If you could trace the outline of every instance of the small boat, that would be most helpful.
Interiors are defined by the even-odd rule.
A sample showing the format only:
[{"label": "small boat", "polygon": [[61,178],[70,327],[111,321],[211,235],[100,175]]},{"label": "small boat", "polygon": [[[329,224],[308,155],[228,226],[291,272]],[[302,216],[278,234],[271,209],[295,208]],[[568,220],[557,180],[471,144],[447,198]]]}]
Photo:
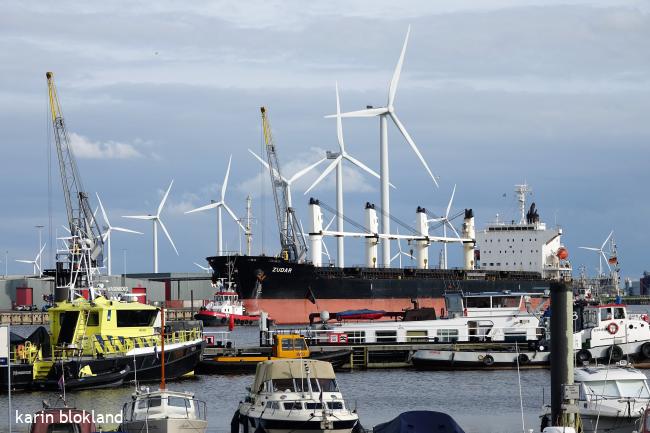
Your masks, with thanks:
[{"label": "small boat", "polygon": [[357,310],[348,310],[331,314],[333,318],[339,321],[346,320],[376,320],[381,318],[387,313],[383,310],[379,310],[359,309]]},{"label": "small boat", "polygon": [[236,324],[243,325],[249,325],[258,322],[261,317],[257,314],[247,314],[245,308],[238,295],[234,287],[229,286],[228,289],[222,289],[215,293],[213,300],[200,310],[194,317],[197,320],[201,320],[205,326],[223,326],[228,325],[231,320]]},{"label": "small boat", "polygon": [[95,423],[92,414],[84,410],[68,407],[64,400],[62,399],[64,405],[56,407],[50,407],[48,403],[44,401],[43,404],[44,408],[32,415],[32,420],[29,430],[30,433],[92,433],[97,431]]},{"label": "small boat", "polygon": [[119,366],[115,369],[95,374],[89,365],[79,367],[76,363],[72,362],[63,366],[59,365],[54,366],[50,372],[49,379],[33,383],[33,389],[52,390],[57,390],[61,388],[61,383],[64,382],[67,390],[76,390],[105,388],[121,386],[127,378],[131,372],[131,368],[128,364]]},{"label": "small boat", "polygon": [[411,356],[411,361],[415,368],[422,370],[466,370],[489,369],[510,369],[518,367],[524,369],[548,367],[550,358],[548,350],[528,350],[516,350],[514,346],[504,347],[498,346],[496,347],[477,348],[467,347],[454,347],[438,349],[424,349],[418,350]]},{"label": "small boat", "polygon": [[308,347],[304,338],[296,334],[277,334],[272,347],[244,348],[245,349],[229,348],[222,350],[217,348],[215,354],[210,354],[212,348],[208,345],[196,370],[198,374],[251,372],[256,370],[258,364],[264,361],[282,359],[315,359],[330,362],[336,370],[350,361],[351,349],[313,352]]},{"label": "small boat", "polygon": [[[576,369],[574,373],[575,383],[580,385],[580,398],[577,402],[580,417],[582,422],[583,432],[588,433],[599,431],[611,433],[628,433],[635,429],[635,425],[639,422],[650,402],[650,391],[645,374],[622,361],[622,364],[606,366],[602,365],[581,367]],[[547,424],[549,416],[547,412],[542,419],[542,428]]]},{"label": "small boat", "polygon": [[158,433],[204,433],[207,429],[206,403],[195,399],[193,393],[167,390],[165,382],[165,334],[164,311],[161,312],[161,340],[162,344],[160,370],[161,381],[159,389],[152,391],[147,387],[136,391],[129,402],[125,403],[122,410],[122,423],[118,426],[118,431],[128,433],[146,433],[151,431]]},{"label": "small boat", "polygon": [[351,409],[339,390],[334,371],[330,363],[316,360],[274,360],[261,362],[257,368],[253,385],[244,401],[240,403],[231,421],[231,432],[300,433],[304,432],[317,433],[321,432],[348,433],[362,430],[356,411]]},{"label": "small boat", "polygon": [[193,393],[172,391],[164,389],[152,391],[146,388],[133,394],[131,401],[124,404],[122,412],[122,422],[118,428],[119,432],[138,433],[145,432],[168,433],[203,433],[207,430],[206,409],[205,402],[195,399]]}]

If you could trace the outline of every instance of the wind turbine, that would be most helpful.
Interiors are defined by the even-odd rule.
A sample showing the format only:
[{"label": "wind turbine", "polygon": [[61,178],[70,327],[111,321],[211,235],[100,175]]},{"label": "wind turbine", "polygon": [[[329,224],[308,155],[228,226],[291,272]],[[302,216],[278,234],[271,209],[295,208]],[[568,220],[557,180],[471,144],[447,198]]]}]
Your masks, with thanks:
[{"label": "wind turbine", "polygon": [[[339,147],[339,153],[334,153],[328,152],[328,158],[333,159],[331,163],[305,192],[306,195],[325,178],[332,171],[336,168],[336,205],[337,213],[336,217],[337,225],[337,232],[344,232],[343,216],[344,212],[343,203],[343,181],[342,164],[344,159],[375,177],[380,178],[379,174],[374,171],[357,159],[353,157],[346,151],[343,136],[340,105],[340,100],[338,86],[336,82],[336,117],[337,139]],[[344,236],[337,236],[337,258],[336,265],[339,267],[344,267]]]},{"label": "wind turbine", "polygon": [[[446,208],[444,216],[438,218],[434,218],[427,220],[430,222],[437,222],[442,223],[443,232],[443,236],[447,239],[447,226],[455,233],[456,237],[461,238],[457,231],[454,227],[450,222],[449,217],[449,213],[451,209],[452,203],[455,195],[456,185],[454,185],[450,199]],[[448,269],[448,261],[447,242],[443,242],[443,250],[442,269]]]},{"label": "wind turbine", "polygon": [[[281,175],[280,176],[281,181],[283,182],[287,189],[287,205],[291,208],[292,204],[291,185],[297,180],[313,169],[328,158],[322,158],[316,162],[300,170],[288,179]],[[268,163],[250,149],[247,150],[251,153],[265,168],[269,169]]]},{"label": "wind turbine", "polygon": [[154,273],[158,273],[158,241],[157,243],[158,224],[159,224],[177,255],[179,255],[178,251],[160,216],[174,181],[173,178],[158,207],[156,215],[147,215],[125,216],[123,217],[126,218],[144,220],[151,220],[153,223],[153,257]]},{"label": "wind turbine", "polygon": [[216,202],[212,199],[210,204],[185,212],[185,214],[188,214],[207,210],[217,208],[217,224],[218,228],[217,239],[217,256],[223,256],[222,238],[222,208],[225,208],[228,213],[237,224],[246,232],[246,228],[242,225],[240,220],[225,202],[225,197],[232,159],[232,154],[229,159],[228,165],[224,180],[221,189],[220,201]]},{"label": "wind turbine", "polygon": [[39,264],[39,260],[43,251],[44,251],[45,247],[47,243],[44,243],[39,252],[36,256],[34,260],[29,260],[17,259],[16,262],[31,264],[33,265],[33,274],[36,275],[36,271],[38,268],[38,276],[42,278],[42,270]]},{"label": "wind turbine", "polygon": [[[388,143],[388,118],[390,118],[419,159],[437,187],[438,183],[430,168],[411,137],[399,119],[395,111],[394,102],[401,72],[410,32],[410,26],[409,26],[400,56],[389,85],[387,106],[376,108],[369,107],[368,109],[344,113],[340,117],[372,117],[379,116],[380,124],[380,163],[381,205],[382,212],[381,225],[381,231],[385,234],[390,234],[390,211],[389,188],[390,183],[389,174]],[[382,250],[382,262],[385,267],[389,266],[391,255],[389,239],[384,239]],[[329,117],[335,117],[331,115]]]},{"label": "wind turbine", "polygon": [[[402,256],[405,256],[411,259],[415,259],[414,258],[411,254],[404,252],[403,251],[401,247],[401,242],[399,238],[397,241],[398,249],[398,253],[394,256],[391,259],[391,264],[394,260],[399,259],[399,267],[402,268]],[[397,233],[399,236],[399,231],[397,228]]]},{"label": "wind turbine", "polygon": [[103,240],[107,245],[107,271],[108,275],[112,275],[111,243],[111,234],[113,230],[119,232],[138,234],[142,235],[142,232],[132,230],[120,227],[112,226],[110,223],[106,212],[98,193],[96,193],[97,199],[98,199],[99,207],[101,210],[105,225],[104,229],[105,229],[104,233],[102,234]]},{"label": "wind turbine", "polygon": [[611,267],[609,264],[608,258],[604,251],[605,246],[613,234],[613,229],[608,236],[602,244],[600,248],[590,247],[580,247],[578,248],[597,252],[599,255],[599,276],[603,275],[602,259],[604,258],[609,271],[611,271]]}]

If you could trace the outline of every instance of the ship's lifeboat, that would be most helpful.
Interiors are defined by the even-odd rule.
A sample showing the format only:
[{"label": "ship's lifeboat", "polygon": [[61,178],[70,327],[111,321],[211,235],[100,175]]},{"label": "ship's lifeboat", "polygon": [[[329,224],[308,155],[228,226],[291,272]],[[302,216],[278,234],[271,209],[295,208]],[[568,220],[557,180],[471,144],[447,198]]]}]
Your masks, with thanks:
[{"label": "ship's lifeboat", "polygon": [[564,247],[560,247],[557,252],[556,254],[557,256],[560,260],[564,260],[568,259],[569,255],[569,254],[568,250]]}]

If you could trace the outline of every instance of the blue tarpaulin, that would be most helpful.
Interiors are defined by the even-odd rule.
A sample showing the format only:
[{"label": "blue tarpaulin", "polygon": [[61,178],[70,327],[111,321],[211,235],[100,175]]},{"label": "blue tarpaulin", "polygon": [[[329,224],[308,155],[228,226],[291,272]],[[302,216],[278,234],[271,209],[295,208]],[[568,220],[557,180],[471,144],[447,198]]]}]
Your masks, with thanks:
[{"label": "blue tarpaulin", "polygon": [[373,428],[373,433],[464,433],[464,431],[456,422],[452,417],[445,413],[432,411],[409,411],[399,415],[391,421],[378,425]]}]

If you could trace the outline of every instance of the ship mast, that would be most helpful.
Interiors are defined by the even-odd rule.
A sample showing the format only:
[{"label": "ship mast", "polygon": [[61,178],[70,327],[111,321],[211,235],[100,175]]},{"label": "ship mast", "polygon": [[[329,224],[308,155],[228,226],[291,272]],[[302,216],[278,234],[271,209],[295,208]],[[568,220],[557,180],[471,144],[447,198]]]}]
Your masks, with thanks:
[{"label": "ship mast", "polygon": [[525,208],[526,194],[532,191],[532,190],[526,183],[518,185],[515,185],[515,192],[517,196],[517,199],[519,207],[520,215],[520,219],[519,224],[526,224],[526,212]]},{"label": "ship mast", "polygon": [[307,252],[307,248],[305,240],[301,233],[297,219],[293,207],[289,206],[289,195],[287,183],[283,181],[280,170],[280,167],[271,131],[271,127],[267,116],[266,107],[261,107],[262,126],[269,170],[274,197],[276,211],[276,215],[278,222],[281,246],[281,257],[292,262],[299,262],[304,261]]},{"label": "ship mast", "polygon": [[[89,285],[93,270],[102,262],[103,254],[103,237],[98,223],[94,216],[89,203],[88,196],[84,189],[71,146],[52,72],[47,72],[46,76],[48,85],[49,101],[53,129],[68,220],[68,227],[71,234],[68,251],[66,253],[69,266],[70,280],[66,284],[71,288]],[[57,263],[57,273],[59,267]]]}]

